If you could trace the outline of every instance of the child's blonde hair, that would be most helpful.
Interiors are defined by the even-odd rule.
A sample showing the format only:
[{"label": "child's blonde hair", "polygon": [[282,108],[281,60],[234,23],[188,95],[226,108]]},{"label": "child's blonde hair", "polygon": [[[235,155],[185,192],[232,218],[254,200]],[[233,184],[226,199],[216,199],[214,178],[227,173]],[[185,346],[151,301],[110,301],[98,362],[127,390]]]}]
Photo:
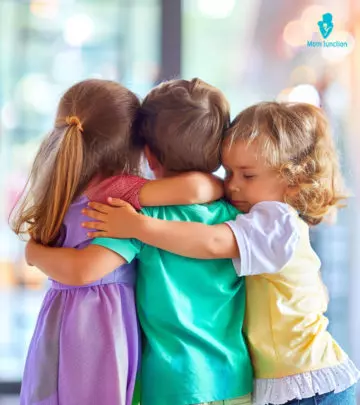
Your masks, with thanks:
[{"label": "child's blonde hair", "polygon": [[231,141],[244,140],[250,143],[260,138],[261,142],[262,155],[271,167],[278,171],[281,176],[285,178],[289,185],[289,192],[285,197],[285,201],[297,210],[304,220],[311,225],[315,225],[321,222],[330,210],[341,206],[338,202],[345,198],[342,178],[339,167],[338,156],[330,132],[328,122],[322,110],[310,104],[300,103],[289,103],[263,102],[247,108],[236,117],[226,132],[226,137],[231,136]]}]

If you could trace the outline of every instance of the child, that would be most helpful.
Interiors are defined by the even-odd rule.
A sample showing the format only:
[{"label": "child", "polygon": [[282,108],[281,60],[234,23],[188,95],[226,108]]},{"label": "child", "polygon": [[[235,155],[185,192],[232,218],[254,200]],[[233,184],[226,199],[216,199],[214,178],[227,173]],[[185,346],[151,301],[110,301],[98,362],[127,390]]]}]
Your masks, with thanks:
[{"label": "child", "polygon": [[[129,262],[138,257],[137,308],[140,322],[145,335],[142,359],[141,386],[142,390],[141,405],[186,405],[220,401],[215,403],[233,405],[250,404],[250,393],[252,386],[252,371],[249,357],[242,333],[242,328],[245,305],[244,283],[242,278],[237,278],[230,260],[203,261],[181,257],[131,240],[99,239],[97,244],[83,250],[49,248],[30,243],[27,248],[27,260],[47,273],[49,269],[56,272],[66,274],[84,266],[102,276],[111,269],[111,263],[117,252],[119,260],[123,257]],[[176,80],[165,83],[152,90],[143,102],[138,135],[146,146],[145,151],[150,166],[157,178],[167,177],[171,174],[194,170],[210,173],[217,169],[220,163],[220,146],[223,134],[229,123],[229,108],[226,100],[220,91],[195,78],[191,81]],[[238,211],[222,200],[210,204],[142,209],[143,214],[158,218],[185,221],[196,221],[212,224],[235,218]],[[93,254],[86,253],[91,247]]]},{"label": "child", "polygon": [[[253,106],[240,113],[226,132],[222,156],[226,174],[225,187],[227,196],[234,206],[246,213],[225,224],[210,226],[198,223],[171,223],[139,215],[122,202],[123,209],[106,207],[106,215],[96,212],[87,214],[105,223],[90,223],[86,225],[105,230],[92,236],[133,237],[146,243],[184,256],[203,258],[232,258],[238,275],[246,276],[247,298],[247,313],[245,327],[255,373],[254,404],[298,404],[355,405],[355,384],[359,377],[358,370],[326,330],[328,321],[324,315],[327,307],[327,295],[320,277],[320,261],[309,243],[309,227],[319,224],[328,212],[335,208],[343,197],[341,193],[341,179],[336,152],[331,139],[326,119],[320,109],[306,104],[281,104],[270,102]],[[101,205],[95,204],[94,209],[105,211]]]},{"label": "child", "polygon": [[[91,199],[102,202],[110,192],[131,202],[138,210],[143,205],[203,202],[218,198],[223,193],[212,176],[199,173],[191,173],[167,179],[149,182],[138,177],[142,150],[134,141],[133,122],[140,106],[138,99],[134,94],[117,83],[101,80],[88,80],[72,86],[61,99],[58,109],[54,128],[48,138],[44,140],[36,157],[30,177],[30,186],[14,219],[13,228],[17,234],[27,232],[37,241],[44,245],[50,245],[83,248],[90,242],[80,225],[81,211]],[[85,267],[71,269],[73,278],[58,276],[56,272],[47,272],[54,280],[44,300],[27,358],[21,393],[21,405],[91,405],[129,405],[131,401],[139,357],[138,332],[133,289],[135,276],[133,264],[118,268],[122,263],[114,253],[115,260],[110,261],[109,274],[102,279]],[[73,286],[86,284],[80,288]]]}]

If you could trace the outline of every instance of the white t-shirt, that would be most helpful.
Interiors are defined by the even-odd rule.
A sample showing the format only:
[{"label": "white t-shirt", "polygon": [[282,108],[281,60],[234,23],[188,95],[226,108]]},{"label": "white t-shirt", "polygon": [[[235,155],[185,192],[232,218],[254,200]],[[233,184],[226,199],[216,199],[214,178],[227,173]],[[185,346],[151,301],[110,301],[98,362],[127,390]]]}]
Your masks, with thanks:
[{"label": "white t-shirt", "polygon": [[299,239],[299,232],[294,209],[287,204],[275,201],[265,201],[257,204],[252,207],[249,213],[245,214],[239,214],[235,220],[226,222],[231,228],[236,238],[240,253],[240,258],[232,260],[238,276],[244,276],[278,272],[289,262],[297,246]]}]

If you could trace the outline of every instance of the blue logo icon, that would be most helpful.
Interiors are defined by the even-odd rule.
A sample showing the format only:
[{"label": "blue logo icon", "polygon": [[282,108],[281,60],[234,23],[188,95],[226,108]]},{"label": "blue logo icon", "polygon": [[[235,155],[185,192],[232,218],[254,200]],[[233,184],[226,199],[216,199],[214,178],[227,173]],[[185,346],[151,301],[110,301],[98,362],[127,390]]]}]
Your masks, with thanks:
[{"label": "blue logo icon", "polygon": [[324,39],[328,38],[332,31],[334,27],[334,25],[332,21],[332,15],[331,13],[327,13],[322,16],[322,21],[319,21],[318,24],[320,31],[321,34]]}]

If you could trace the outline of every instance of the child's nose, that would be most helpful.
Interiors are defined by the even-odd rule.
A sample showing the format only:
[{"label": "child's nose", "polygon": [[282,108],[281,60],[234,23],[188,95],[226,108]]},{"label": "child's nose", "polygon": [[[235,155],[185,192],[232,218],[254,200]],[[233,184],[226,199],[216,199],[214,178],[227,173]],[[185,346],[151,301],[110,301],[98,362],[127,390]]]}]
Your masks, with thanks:
[{"label": "child's nose", "polygon": [[234,181],[235,180],[230,180],[229,185],[229,187],[230,191],[235,192],[239,192],[241,187],[239,183]]}]

